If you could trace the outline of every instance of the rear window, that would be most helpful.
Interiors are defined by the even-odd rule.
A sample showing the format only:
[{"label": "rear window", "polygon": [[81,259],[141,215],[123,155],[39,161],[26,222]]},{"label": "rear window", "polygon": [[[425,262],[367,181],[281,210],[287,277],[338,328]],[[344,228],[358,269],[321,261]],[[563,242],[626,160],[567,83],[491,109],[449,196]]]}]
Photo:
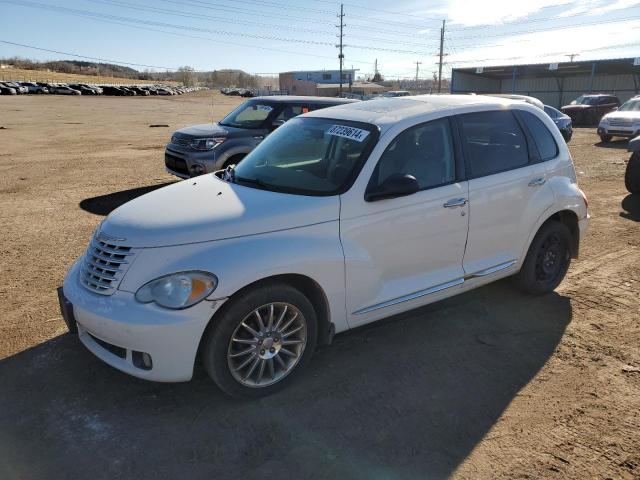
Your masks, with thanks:
[{"label": "rear window", "polygon": [[470,164],[470,169],[473,177],[479,177],[493,174],[525,166],[529,161],[526,139],[523,132],[511,111],[488,111],[459,115],[459,121],[463,145]]},{"label": "rear window", "polygon": [[556,157],[558,153],[558,147],[552,135],[542,121],[533,114],[525,111],[520,111],[519,114],[529,130],[532,136],[541,161],[549,160]]}]

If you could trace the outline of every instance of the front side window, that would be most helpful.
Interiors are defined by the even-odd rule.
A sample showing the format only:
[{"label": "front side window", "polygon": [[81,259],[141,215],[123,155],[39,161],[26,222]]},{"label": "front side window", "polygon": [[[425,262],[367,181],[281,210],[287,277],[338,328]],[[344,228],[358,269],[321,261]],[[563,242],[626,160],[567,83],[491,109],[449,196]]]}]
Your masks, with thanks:
[{"label": "front side window", "polygon": [[264,122],[269,116],[274,109],[274,106],[268,104],[249,101],[240,105],[223,119],[223,120],[219,122],[220,125],[241,128],[260,128]]},{"label": "front side window", "polygon": [[448,119],[442,119],[409,128],[397,136],[390,144],[382,155],[374,171],[371,181],[371,186],[380,186],[389,177],[395,174],[415,176],[421,189],[431,188],[453,182],[455,178],[455,169],[454,152]]},{"label": "front side window", "polygon": [[240,184],[262,189],[316,196],[334,195],[346,190],[358,174],[377,138],[377,128],[370,124],[340,120],[301,117],[292,119],[266,138],[258,147],[245,157],[235,170],[235,181]]},{"label": "front side window", "polygon": [[541,161],[545,161],[554,158],[558,155],[558,147],[552,135],[542,121],[533,114],[522,110],[519,114],[529,130],[532,137],[537,148],[539,156]]},{"label": "front side window", "polygon": [[460,130],[463,146],[465,150],[472,176],[479,177],[517,168],[527,165],[529,158],[526,140],[523,132],[511,111],[504,110],[472,113],[459,116]]}]

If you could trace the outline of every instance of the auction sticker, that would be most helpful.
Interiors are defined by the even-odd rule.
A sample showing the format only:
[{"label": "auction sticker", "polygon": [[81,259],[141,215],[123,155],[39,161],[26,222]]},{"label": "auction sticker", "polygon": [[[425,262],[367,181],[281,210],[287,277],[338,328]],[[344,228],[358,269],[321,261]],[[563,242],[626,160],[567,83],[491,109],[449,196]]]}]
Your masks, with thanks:
[{"label": "auction sticker", "polygon": [[269,112],[273,110],[273,107],[266,105],[262,105],[258,104],[260,105],[256,105],[256,109],[259,110]]},{"label": "auction sticker", "polygon": [[337,125],[333,125],[328,129],[328,134],[354,140],[358,142],[362,142],[366,139],[370,132],[366,130],[353,127]]}]

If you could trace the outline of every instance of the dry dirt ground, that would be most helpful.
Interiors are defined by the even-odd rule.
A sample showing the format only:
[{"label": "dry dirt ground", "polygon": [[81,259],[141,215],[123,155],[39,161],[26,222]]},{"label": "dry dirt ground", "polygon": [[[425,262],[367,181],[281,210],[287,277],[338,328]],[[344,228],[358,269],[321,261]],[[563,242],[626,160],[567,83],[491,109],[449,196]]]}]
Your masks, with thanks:
[{"label": "dry dirt ground", "polygon": [[[627,156],[624,141],[603,147],[592,129],[578,129],[570,145],[581,183],[589,198],[592,224],[580,255],[556,293],[540,297],[524,296],[513,289],[508,280],[336,337],[334,344],[318,352],[304,378],[287,390],[259,401],[237,402],[222,395],[198,367],[194,380],[183,384],[154,384],[128,377],[95,359],[65,328],[58,311],[55,289],[73,260],[83,252],[93,228],[112,209],[131,198],[174,180],[163,170],[163,145],[173,129],[219,117],[239,100],[206,93],[163,98],[0,97],[0,298],[0,479],[159,478],[219,479],[228,478],[347,478],[370,479],[481,478],[640,479],[640,372],[631,367],[640,367],[640,199],[625,194],[623,176]],[[149,124],[166,124],[170,127],[150,128]]]}]

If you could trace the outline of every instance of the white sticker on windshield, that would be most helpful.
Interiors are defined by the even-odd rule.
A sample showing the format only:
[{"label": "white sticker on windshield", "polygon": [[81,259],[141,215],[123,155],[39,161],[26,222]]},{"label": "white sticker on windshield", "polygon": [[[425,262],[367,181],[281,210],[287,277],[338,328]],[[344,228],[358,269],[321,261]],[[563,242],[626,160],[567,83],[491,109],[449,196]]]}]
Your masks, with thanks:
[{"label": "white sticker on windshield", "polygon": [[273,110],[273,107],[266,105],[256,105],[256,109],[259,110],[269,112]]},{"label": "white sticker on windshield", "polygon": [[328,129],[328,134],[342,137],[360,142],[364,141],[366,139],[370,132],[367,130],[346,126],[337,125],[333,125]]}]

